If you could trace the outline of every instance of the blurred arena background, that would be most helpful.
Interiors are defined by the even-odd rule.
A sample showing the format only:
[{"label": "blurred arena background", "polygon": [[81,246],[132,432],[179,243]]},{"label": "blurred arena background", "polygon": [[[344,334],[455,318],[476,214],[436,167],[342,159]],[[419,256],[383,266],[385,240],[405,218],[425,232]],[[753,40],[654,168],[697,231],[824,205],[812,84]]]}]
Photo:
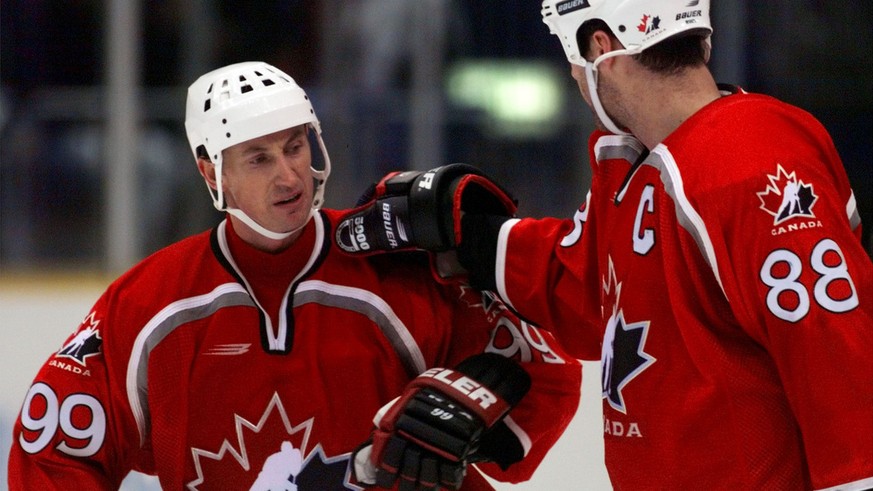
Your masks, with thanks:
[{"label": "blurred arena background", "polygon": [[[326,193],[328,207],[351,207],[367,184],[394,168],[424,169],[452,162],[477,164],[519,197],[521,215],[570,217],[584,198],[589,177],[585,147],[592,125],[559,46],[540,19],[537,0],[269,0],[241,2],[222,0],[77,0],[4,0],[0,5],[0,336],[0,487],[5,487],[11,426],[32,377],[44,360],[80,322],[107,283],[138,260],[177,239],[209,228],[220,219],[195,168],[183,127],[186,88],[198,75],[223,64],[248,60],[264,60],[290,73],[312,98],[334,166]],[[865,246],[871,251],[873,188],[873,13],[873,2],[790,0],[755,2],[713,0],[713,68],[718,80],[777,97],[806,109],[821,120],[834,137],[852,183],[865,228]],[[597,363],[588,364],[580,414],[531,483],[505,489],[610,490],[603,468]],[[153,482],[133,479],[126,489],[154,489]]]}]

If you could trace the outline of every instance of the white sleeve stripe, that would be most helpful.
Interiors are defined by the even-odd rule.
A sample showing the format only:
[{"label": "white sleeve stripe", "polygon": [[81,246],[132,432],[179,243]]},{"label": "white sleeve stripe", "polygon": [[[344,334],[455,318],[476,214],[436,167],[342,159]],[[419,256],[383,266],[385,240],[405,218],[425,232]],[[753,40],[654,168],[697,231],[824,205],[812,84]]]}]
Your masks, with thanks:
[{"label": "white sleeve stripe", "polygon": [[815,491],[864,491],[873,489],[873,477],[869,477],[864,479],[831,487],[818,489]]},{"label": "white sleeve stripe", "polygon": [[495,281],[497,289],[497,293],[510,308],[515,308],[508,295],[506,289],[506,280],[505,276],[506,260],[506,255],[508,243],[508,238],[511,230],[521,219],[509,219],[501,227],[499,232],[497,246],[495,268]]},{"label": "white sleeve stripe", "polygon": [[507,415],[503,420],[506,424],[509,429],[515,434],[523,448],[525,457],[527,456],[532,446],[532,442],[529,436],[511,417],[512,416]]}]

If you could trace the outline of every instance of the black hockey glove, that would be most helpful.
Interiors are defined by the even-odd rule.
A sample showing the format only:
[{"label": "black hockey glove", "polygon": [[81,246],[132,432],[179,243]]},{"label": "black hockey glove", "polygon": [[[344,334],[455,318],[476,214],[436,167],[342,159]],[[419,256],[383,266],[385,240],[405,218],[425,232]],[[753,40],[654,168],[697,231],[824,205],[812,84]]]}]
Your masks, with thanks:
[{"label": "black hockey glove", "polygon": [[516,214],[517,201],[475,167],[458,163],[436,168],[425,172],[417,171],[396,172],[388,174],[361,197],[357,207],[341,218],[336,228],[336,242],[345,253],[359,255],[417,249],[439,252],[455,249],[462,240],[461,212],[510,217]]},{"label": "black hockey glove", "polygon": [[504,468],[522,458],[524,453],[522,445],[502,420],[530,389],[530,377],[522,367],[511,359],[492,353],[485,353],[468,358],[455,369],[434,368],[425,372],[411,382],[400,397],[381,410],[375,419],[376,427],[370,439],[355,451],[354,460],[355,477],[359,483],[389,488],[399,479],[398,487],[401,491],[414,490],[458,489],[463,481],[468,463],[494,461]]},{"label": "black hockey glove", "polygon": [[465,214],[462,220],[462,235],[464,239],[457,249],[457,260],[467,270],[469,285],[478,290],[484,290],[497,291],[495,272],[497,256],[497,247],[500,230],[503,225],[510,217],[494,215],[474,214]]}]

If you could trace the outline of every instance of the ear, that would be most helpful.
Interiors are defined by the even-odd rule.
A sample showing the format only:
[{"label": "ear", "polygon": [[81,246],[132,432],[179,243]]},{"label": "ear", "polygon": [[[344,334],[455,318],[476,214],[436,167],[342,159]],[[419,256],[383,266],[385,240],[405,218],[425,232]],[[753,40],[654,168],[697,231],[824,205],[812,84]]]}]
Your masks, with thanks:
[{"label": "ear", "polygon": [[596,30],[589,38],[589,49],[588,53],[591,57],[591,61],[595,60],[602,55],[615,49],[620,49],[613,46],[613,38],[603,30]]},{"label": "ear", "polygon": [[211,188],[217,190],[217,185],[215,173],[215,165],[211,161],[207,159],[202,157],[198,157],[197,162],[197,166],[200,173]]}]

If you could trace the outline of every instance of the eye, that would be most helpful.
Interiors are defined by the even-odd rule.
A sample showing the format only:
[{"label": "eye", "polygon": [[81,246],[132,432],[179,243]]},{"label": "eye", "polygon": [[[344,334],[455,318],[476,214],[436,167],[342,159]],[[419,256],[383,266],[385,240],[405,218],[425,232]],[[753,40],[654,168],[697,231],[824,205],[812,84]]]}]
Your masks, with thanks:
[{"label": "eye", "polygon": [[270,161],[266,154],[258,154],[249,160],[249,164],[254,165],[262,165]]},{"label": "eye", "polygon": [[291,155],[295,155],[300,153],[305,147],[303,139],[297,139],[290,142],[286,147],[286,152]]}]

